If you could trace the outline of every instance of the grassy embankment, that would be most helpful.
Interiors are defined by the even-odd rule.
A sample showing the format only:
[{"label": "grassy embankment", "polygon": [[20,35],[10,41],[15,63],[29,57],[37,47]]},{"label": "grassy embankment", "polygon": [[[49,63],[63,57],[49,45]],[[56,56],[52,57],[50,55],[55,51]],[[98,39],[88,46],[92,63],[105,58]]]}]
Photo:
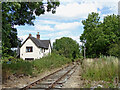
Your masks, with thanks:
[{"label": "grassy embankment", "polygon": [[118,76],[118,58],[112,57],[101,57],[103,58],[95,59],[89,59],[83,60],[82,67],[83,70],[82,75],[83,78],[88,80],[97,81],[103,80],[107,82],[110,82],[111,83],[111,87],[114,87],[114,85],[112,85],[112,84]]},{"label": "grassy embankment", "polygon": [[38,60],[31,61],[27,61],[20,59],[14,59],[13,57],[10,63],[8,59],[4,59],[2,63],[2,69],[3,73],[2,71],[3,75],[2,73],[3,77],[3,81],[4,81],[10,77],[8,76],[15,74],[15,75],[19,75],[23,74],[25,75],[29,75],[33,76],[38,74],[46,70],[50,70],[54,68],[61,67],[61,66],[71,62],[71,60],[61,56],[54,54],[50,55],[46,57],[44,57]]}]

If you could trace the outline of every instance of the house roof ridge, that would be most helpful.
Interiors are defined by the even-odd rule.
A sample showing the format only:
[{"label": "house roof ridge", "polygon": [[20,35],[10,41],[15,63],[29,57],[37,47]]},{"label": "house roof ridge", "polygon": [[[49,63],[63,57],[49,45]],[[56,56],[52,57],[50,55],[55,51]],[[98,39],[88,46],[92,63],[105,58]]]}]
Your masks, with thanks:
[{"label": "house roof ridge", "polygon": [[49,39],[45,39],[45,40],[38,39],[32,36],[29,37],[32,37],[36,39],[41,41],[45,41],[49,40],[50,41]]},{"label": "house roof ridge", "polygon": [[37,47],[42,48],[49,48],[49,44],[51,44],[50,41],[51,40],[41,40],[36,38],[32,36],[29,36],[23,43],[22,45],[30,38]]},{"label": "house roof ridge", "polygon": [[41,40],[34,37],[30,37],[33,42],[39,47],[44,48],[48,48],[49,46],[50,40]]}]

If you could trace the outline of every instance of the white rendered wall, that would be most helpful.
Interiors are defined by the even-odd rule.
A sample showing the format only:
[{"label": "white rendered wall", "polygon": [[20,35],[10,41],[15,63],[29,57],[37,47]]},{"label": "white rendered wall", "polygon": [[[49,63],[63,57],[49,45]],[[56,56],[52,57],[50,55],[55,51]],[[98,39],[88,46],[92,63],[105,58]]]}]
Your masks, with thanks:
[{"label": "white rendered wall", "polygon": [[[20,49],[20,58],[24,59],[25,61],[25,58],[31,58],[38,59],[43,57],[43,52],[42,54],[41,49],[36,46],[31,39],[28,39],[23,45]],[[33,52],[26,52],[26,47],[28,47],[31,46],[33,47]]]},{"label": "white rendered wall", "polygon": [[44,55],[47,56],[45,55],[51,54],[51,47],[49,43],[49,48],[47,49],[45,49]]}]

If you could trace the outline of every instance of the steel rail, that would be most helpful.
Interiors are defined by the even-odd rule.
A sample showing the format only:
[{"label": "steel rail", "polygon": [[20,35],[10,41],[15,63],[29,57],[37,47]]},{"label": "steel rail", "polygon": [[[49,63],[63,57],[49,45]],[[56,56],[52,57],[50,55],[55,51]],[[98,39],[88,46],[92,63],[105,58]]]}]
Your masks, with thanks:
[{"label": "steel rail", "polygon": [[58,82],[64,77],[72,70],[77,66],[72,67],[70,70],[69,70],[63,75],[59,78],[53,83],[48,87],[50,88],[54,88],[54,87],[57,83]]},{"label": "steel rail", "polygon": [[[62,75],[58,76],[58,78],[54,81],[54,79],[53,79],[53,82],[50,83],[48,82],[48,83],[46,83],[49,86],[46,88],[44,87],[42,89],[51,89],[51,88],[54,88],[56,85],[59,85],[59,82],[60,80],[64,79],[65,76],[67,76],[67,79],[69,79],[70,77],[75,72],[75,69],[74,68],[77,66],[78,63],[77,63],[71,67],[70,65],[68,65],[40,79],[39,79],[31,83],[31,84],[25,86],[25,87],[21,88],[20,90],[32,89],[34,87],[36,88],[38,84],[39,85],[39,84],[42,85],[42,83],[41,82],[43,82],[48,79],[49,80],[49,78],[52,79],[50,78],[52,76],[53,77],[56,74],[60,72],[63,70],[63,74]],[[73,72],[72,73],[70,73],[73,70]],[[64,71],[64,69],[66,70]],[[61,84],[63,84],[63,82]],[[44,83],[43,85],[45,85]],[[67,69],[68,68],[68,70]],[[66,71],[67,70],[67,71]],[[65,71],[66,71],[66,72]],[[65,72],[65,73],[64,73]],[[70,73],[70,74],[69,73]],[[68,76],[67,75],[68,75]]]},{"label": "steel rail", "polygon": [[58,72],[64,70],[62,69],[66,68],[70,66],[68,65],[64,67],[48,75],[40,79],[35,81],[28,85],[27,85],[24,87],[18,90],[25,90],[30,88],[36,84],[37,84],[49,77]]}]

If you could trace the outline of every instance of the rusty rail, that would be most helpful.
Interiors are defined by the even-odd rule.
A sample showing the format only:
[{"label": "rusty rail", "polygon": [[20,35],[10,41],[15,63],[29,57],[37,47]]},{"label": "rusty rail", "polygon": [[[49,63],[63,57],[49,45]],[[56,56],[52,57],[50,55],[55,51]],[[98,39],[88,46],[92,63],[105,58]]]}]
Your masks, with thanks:
[{"label": "rusty rail", "polygon": [[49,88],[54,88],[55,84],[57,84],[58,80],[59,81],[65,76],[73,69],[75,68],[75,66],[73,67],[62,76],[49,86]]},{"label": "rusty rail", "polygon": [[33,86],[38,83],[44,80],[50,76],[62,70],[67,67],[69,67],[69,65],[68,65],[64,67],[48,75],[40,79],[35,81],[28,85],[20,89],[21,90],[25,90],[31,88],[31,86]]},{"label": "rusty rail", "polygon": [[[54,86],[60,83],[57,83],[66,76],[68,75],[68,73],[72,71],[73,69],[73,71],[69,76],[68,78],[70,78],[70,76],[75,72],[74,68],[78,65],[76,64],[77,65],[73,65],[71,68],[70,65],[67,65],[67,66],[56,71],[40,79],[35,81],[36,82],[33,82],[30,84],[20,89],[20,90],[24,90],[29,89],[33,87],[36,87],[37,83],[38,85],[42,85],[41,82],[47,80],[51,79],[52,78],[48,78],[53,75],[54,77],[55,74],[60,72],[60,74],[63,69],[63,74],[59,77],[58,75],[58,77],[55,81],[53,80],[54,81],[49,83],[47,82],[48,87],[47,88],[43,88],[45,89],[49,88],[48,89],[56,87]],[[66,71],[67,69],[68,67],[68,71]],[[43,85],[45,85],[44,83]],[[64,69],[65,69],[65,70],[64,71]],[[65,73],[64,74],[64,72],[65,72]],[[62,84],[62,83],[61,82],[61,84]],[[49,85],[48,86],[48,84],[49,84]]]}]

